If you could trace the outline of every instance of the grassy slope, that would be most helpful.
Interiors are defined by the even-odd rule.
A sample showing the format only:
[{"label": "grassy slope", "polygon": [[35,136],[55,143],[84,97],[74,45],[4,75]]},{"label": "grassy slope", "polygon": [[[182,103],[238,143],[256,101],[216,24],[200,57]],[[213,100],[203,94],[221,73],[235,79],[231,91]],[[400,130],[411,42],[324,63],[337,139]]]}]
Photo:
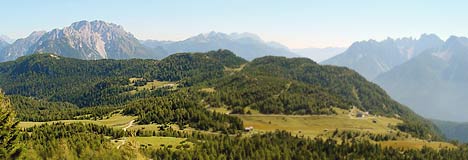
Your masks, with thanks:
[{"label": "grassy slope", "polygon": [[[381,117],[363,118],[351,118],[347,115],[340,115],[322,116],[318,115],[306,116],[280,115],[238,115],[244,122],[244,126],[253,126],[255,131],[253,132],[262,132],[280,130],[287,130],[299,136],[311,137],[312,138],[318,136],[329,136],[335,129],[351,131],[358,131],[363,133],[384,134],[393,134],[398,131],[388,127],[388,124],[394,125],[402,121],[394,118]],[[388,141],[377,142],[384,146],[389,147],[409,149],[411,148],[416,149],[420,149],[424,146],[426,146],[437,149],[447,147],[455,147],[454,145],[444,142],[431,142],[414,138],[405,138],[404,140]],[[377,120],[377,124],[372,122],[373,119]]]},{"label": "grassy slope", "polygon": [[[343,131],[343,130],[350,131],[357,131],[362,133],[383,134],[394,134],[399,131],[389,127],[389,124],[393,126],[403,121],[396,118],[391,118],[379,116],[379,117],[372,116],[361,118],[357,118],[355,117],[357,110],[346,110],[335,108],[335,109],[339,115],[272,115],[260,114],[257,112],[251,115],[234,115],[241,118],[244,122],[244,126],[248,127],[250,126],[254,127],[254,131],[248,134],[265,132],[279,130],[287,130],[298,136],[303,136],[313,138],[319,136],[329,136],[336,129]],[[396,140],[377,142],[378,143],[385,147],[390,147],[408,149],[420,149],[425,146],[437,149],[448,147],[452,148],[456,146],[445,142],[432,142],[410,137],[408,138],[403,138],[408,134],[402,133],[401,140]],[[216,111],[222,113],[228,113],[229,110],[222,108],[210,108],[210,110]],[[376,119],[376,123],[372,122]]]},{"label": "grassy slope", "polygon": [[[256,130],[261,132],[266,131],[283,130],[287,130],[300,136],[306,136],[312,138],[325,133],[334,131],[336,129],[340,130],[359,131],[380,134],[388,133],[390,131],[395,132],[397,131],[387,126],[391,125],[395,125],[402,122],[399,119],[383,117],[373,117],[356,118],[353,112],[346,110],[335,108],[335,109],[339,115],[267,115],[263,114],[241,115],[236,115],[244,121],[244,126],[253,126]],[[377,121],[377,123],[372,123],[373,119]]]},{"label": "grassy slope", "polygon": [[[271,115],[259,114],[255,112],[251,115],[234,115],[241,118],[244,122],[244,126],[254,126],[254,132],[245,134],[248,135],[255,133],[261,133],[269,131],[282,130],[287,130],[299,136],[311,137],[312,138],[318,136],[327,136],[327,134],[332,132],[336,129],[353,131],[368,132],[378,134],[384,134],[396,131],[388,127],[388,124],[394,125],[402,121],[395,118],[377,117],[355,118],[354,114],[346,110],[336,109],[339,114],[337,115],[329,115],[325,116],[321,115]],[[62,122],[69,123],[79,122],[84,123],[92,123],[100,125],[104,125],[117,128],[123,128],[127,126],[129,122],[138,118],[134,116],[125,116],[118,114],[108,119],[100,120],[67,120],[44,122],[21,122],[18,127],[25,128],[46,123]],[[403,140],[378,142],[383,146],[386,146],[406,148],[414,148],[419,149],[426,145],[431,148],[454,147],[453,145],[443,142],[429,142],[414,138],[410,138]],[[150,144],[154,147],[161,147],[160,144],[165,144],[165,146],[172,145],[174,148],[186,140],[182,138],[166,137],[134,137],[127,139],[130,141],[134,141],[139,145],[145,145]],[[128,129],[133,130],[141,129],[158,131],[159,129],[157,125],[141,125],[135,124]],[[218,107],[217,111],[229,111],[226,109],[219,109]],[[375,119],[377,123],[371,121]],[[188,141],[187,143],[191,145]]]},{"label": "grassy slope", "polygon": [[[142,86],[136,86],[136,89],[134,90],[129,91],[129,93],[134,94],[135,94],[139,91],[146,90],[150,91],[153,90],[160,88],[167,87],[169,87],[173,89],[177,89],[176,88],[178,84],[174,82],[166,81],[162,81],[154,80],[150,82],[148,82]],[[130,78],[129,80],[130,84],[127,86],[135,86],[135,84],[134,82],[138,80],[142,80],[144,78]]]},{"label": "grassy slope", "polygon": [[134,116],[124,116],[119,114],[113,116],[108,119],[100,120],[62,120],[58,121],[40,122],[21,122],[19,123],[19,127],[24,128],[33,127],[31,126],[40,125],[46,123],[62,122],[67,123],[74,123],[78,122],[85,123],[92,123],[100,125],[104,125],[117,128],[122,128],[128,125],[129,122],[136,119],[138,117]]}]

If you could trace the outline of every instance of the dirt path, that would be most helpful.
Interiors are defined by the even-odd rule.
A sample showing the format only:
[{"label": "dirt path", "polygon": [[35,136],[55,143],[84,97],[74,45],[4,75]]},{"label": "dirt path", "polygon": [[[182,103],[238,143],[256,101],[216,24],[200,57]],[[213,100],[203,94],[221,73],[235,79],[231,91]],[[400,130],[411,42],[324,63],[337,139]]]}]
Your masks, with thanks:
[{"label": "dirt path", "polygon": [[[125,137],[121,140],[117,140],[122,143],[118,145],[117,148],[118,149],[125,144],[127,138]],[[128,131],[126,130],[131,127],[133,124],[135,120],[133,120],[129,122],[127,126],[123,128],[124,131]]]},{"label": "dirt path", "polygon": [[132,126],[135,120],[133,120],[129,122],[127,126],[122,129],[125,131]]}]

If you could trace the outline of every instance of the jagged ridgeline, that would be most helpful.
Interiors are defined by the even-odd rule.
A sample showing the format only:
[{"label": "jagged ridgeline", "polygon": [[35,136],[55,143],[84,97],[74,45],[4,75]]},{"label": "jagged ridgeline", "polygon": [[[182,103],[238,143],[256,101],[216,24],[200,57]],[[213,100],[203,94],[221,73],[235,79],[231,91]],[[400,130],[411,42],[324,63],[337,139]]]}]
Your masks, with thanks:
[{"label": "jagged ridgeline", "polygon": [[[219,50],[206,53],[183,53],[175,54],[161,60],[142,60],[138,59],[124,60],[97,60],[89,61],[66,58],[50,54],[35,54],[30,56],[22,57],[17,60],[0,64],[0,87],[4,89],[7,94],[15,94],[53,101],[67,102],[82,107],[105,105],[126,105],[138,104],[138,100],[143,101],[167,102],[176,94],[185,94],[192,95],[191,99],[210,105],[221,106],[227,106],[231,108],[242,108],[249,107],[267,114],[334,114],[333,107],[348,109],[353,106],[373,114],[391,117],[399,117],[405,122],[397,127],[401,130],[422,138],[439,138],[439,133],[432,123],[425,120],[406,107],[393,100],[378,86],[367,81],[357,73],[346,68],[320,65],[308,59],[300,58],[267,57],[259,58],[249,62],[226,50]],[[143,90],[132,92],[139,89],[136,85],[131,85],[131,78],[137,78],[144,83],[156,81],[164,81],[177,83],[178,90],[157,90],[153,91]],[[159,100],[141,100],[141,98],[156,98],[162,96],[166,97]],[[207,88],[209,92],[199,91]],[[193,104],[199,107],[204,104]]]}]

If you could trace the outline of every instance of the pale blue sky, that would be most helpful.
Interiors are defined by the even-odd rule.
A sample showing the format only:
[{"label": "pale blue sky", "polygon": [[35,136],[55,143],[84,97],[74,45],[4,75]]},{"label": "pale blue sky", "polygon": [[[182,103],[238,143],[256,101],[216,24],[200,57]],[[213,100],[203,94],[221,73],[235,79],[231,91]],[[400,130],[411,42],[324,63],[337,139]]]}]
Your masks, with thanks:
[{"label": "pale blue sky", "polygon": [[347,46],[355,41],[371,39],[379,40],[388,37],[403,37],[410,36],[417,37],[423,33],[435,33],[445,39],[450,35],[468,36],[468,2],[464,1],[436,0],[308,0],[286,0],[282,1],[268,0],[167,0],[163,1],[155,0],[151,1],[146,0],[7,0],[1,0],[0,5],[0,34],[4,34],[14,38],[21,38],[36,30],[48,30],[65,27],[76,21],[85,20],[102,20],[122,25],[127,30],[140,39],[181,40],[197,34],[211,31],[226,32],[251,32],[259,35],[266,40],[280,42],[292,48],[336,46]]}]

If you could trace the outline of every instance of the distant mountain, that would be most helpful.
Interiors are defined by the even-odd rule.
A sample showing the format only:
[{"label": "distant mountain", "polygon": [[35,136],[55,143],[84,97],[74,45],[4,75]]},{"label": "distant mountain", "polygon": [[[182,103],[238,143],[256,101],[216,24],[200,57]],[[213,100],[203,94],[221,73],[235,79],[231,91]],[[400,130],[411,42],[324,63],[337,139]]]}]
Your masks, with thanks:
[{"label": "distant mountain", "polygon": [[5,35],[0,35],[0,40],[2,40],[10,44],[14,42],[15,40]]},{"label": "distant mountain", "polygon": [[206,52],[211,50],[226,49],[230,50],[242,57],[246,59],[251,60],[255,58],[264,56],[269,55],[291,57],[297,57],[298,55],[292,52],[285,46],[275,42],[264,42],[261,38],[254,34],[248,33],[236,33],[228,34],[216,32],[209,32],[211,33],[201,34],[194,36],[182,41],[161,41],[149,40],[143,41],[143,44],[149,47],[163,49],[168,53],[172,54],[182,52]]},{"label": "distant mountain", "polygon": [[72,24],[70,27],[66,27],[62,29],[55,29],[43,35],[36,44],[29,49],[29,53],[38,52],[47,52],[56,53],[68,57],[83,59],[117,59],[140,58],[161,58],[163,55],[158,55],[142,45],[139,42],[133,35],[125,31],[121,26],[114,24],[101,21],[94,21],[90,22],[86,21],[81,21]]},{"label": "distant mountain", "polygon": [[389,71],[378,76],[375,81],[389,93],[394,98],[400,102],[409,106],[417,112],[429,118],[456,121],[468,121],[468,116],[465,115],[468,113],[468,73],[466,69],[468,68],[468,38],[451,36],[441,47],[428,50],[416,57],[396,67]]},{"label": "distant mountain", "polygon": [[13,60],[21,56],[39,52],[48,52],[55,53],[62,56],[87,60],[102,59],[117,59],[140,58],[162,58],[165,54],[144,46],[130,33],[125,31],[121,26],[114,24],[101,21],[94,21],[90,22],[86,21],[80,21],[62,29],[55,29],[49,32],[35,32],[28,37],[17,41],[9,48],[3,51],[4,60]]},{"label": "distant mountain", "polygon": [[328,47],[324,48],[308,48],[296,49],[292,49],[293,52],[299,54],[299,55],[307,57],[317,62],[321,62],[339,54],[344,52],[347,48],[341,47]]},{"label": "distant mountain", "polygon": [[74,23],[67,27],[46,32],[42,31],[38,32],[34,32],[29,36],[25,38],[19,39],[7,47],[4,45],[0,51],[0,61],[9,61],[14,60],[19,57],[39,52],[55,53],[61,56],[86,60],[107,59],[127,59],[132,58],[155,59],[161,59],[171,54],[183,52],[204,52],[221,49],[228,49],[233,51],[240,56],[249,60],[267,55],[291,57],[296,57],[300,56],[292,52],[285,46],[276,42],[265,42],[259,36],[249,33],[236,33],[228,34],[212,32],[191,37],[182,41],[161,41],[153,40],[139,41],[130,33],[125,31],[122,26],[102,21],[81,21]]},{"label": "distant mountain", "polygon": [[4,48],[10,45],[9,43],[5,41],[0,39],[0,51]]},{"label": "distant mountain", "polygon": [[395,40],[390,38],[379,42],[374,40],[356,42],[349,47],[345,52],[322,62],[324,64],[328,64],[348,67],[355,70],[368,79],[368,80],[372,80],[380,74],[384,72],[388,71],[394,67],[403,63],[419,54],[423,51],[430,48],[436,48],[442,45],[444,43],[440,38],[433,34],[429,35],[424,34],[419,39],[405,38]]},{"label": "distant mountain", "polygon": [[28,51],[30,47],[37,43],[40,37],[45,34],[45,31],[37,31],[32,33],[28,36],[28,37],[16,40],[15,42],[7,47],[6,47],[1,51],[0,52],[0,61],[9,61],[14,60],[19,57],[25,55],[30,54]]},{"label": "distant mountain", "polygon": [[162,40],[164,41],[154,40],[141,40],[140,42],[144,45],[151,48],[159,48],[157,47],[163,48],[161,47],[175,42],[177,41],[166,41]]},{"label": "distant mountain", "polygon": [[453,140],[457,140],[461,142],[466,143],[468,142],[468,122],[462,123],[458,122],[454,122],[437,120],[432,120],[432,121],[442,132],[448,139]]}]

